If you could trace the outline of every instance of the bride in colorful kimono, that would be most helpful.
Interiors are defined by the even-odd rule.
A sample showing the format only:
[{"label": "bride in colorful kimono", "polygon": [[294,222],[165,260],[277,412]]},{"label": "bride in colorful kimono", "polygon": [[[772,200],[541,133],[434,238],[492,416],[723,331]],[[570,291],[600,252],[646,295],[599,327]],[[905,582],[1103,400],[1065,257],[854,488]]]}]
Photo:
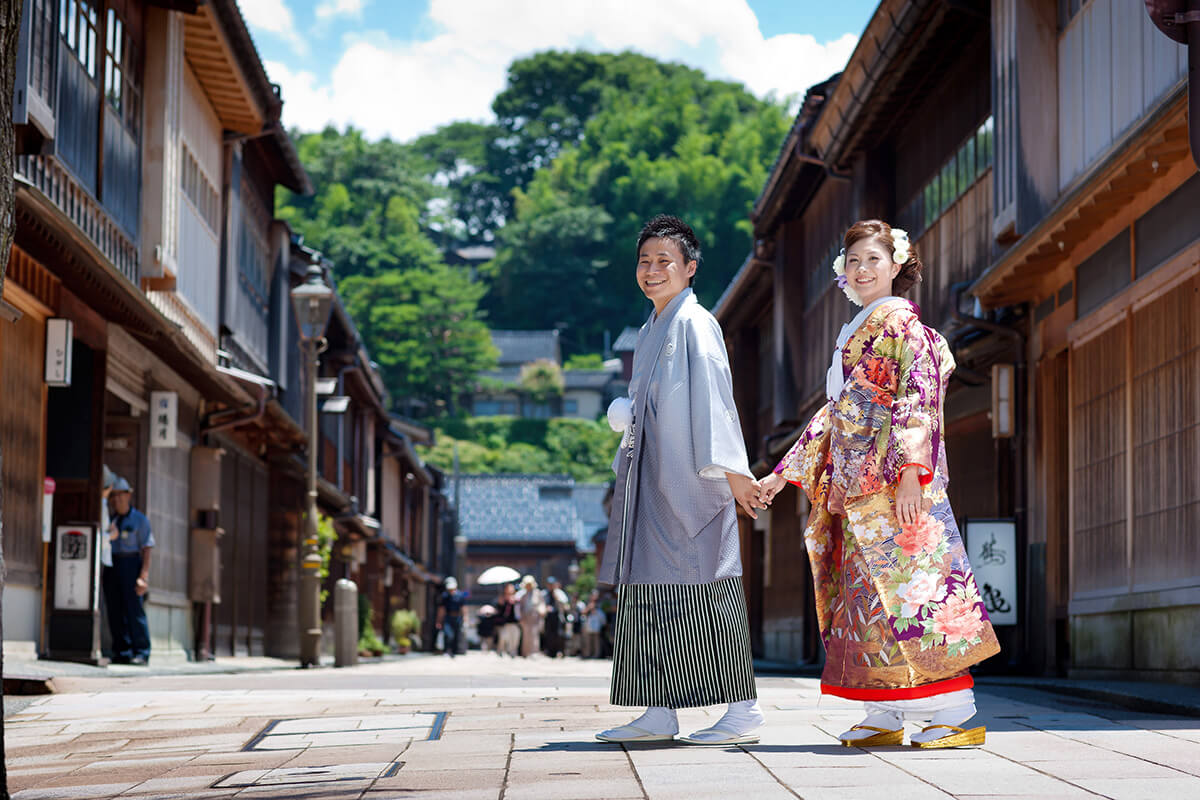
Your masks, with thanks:
[{"label": "bride in colorful kimono", "polygon": [[772,474],[761,481],[768,504],[789,481],[803,488],[812,504],[805,540],[815,585],[819,627],[827,655],[822,677],[822,693],[865,702],[866,718],[838,737],[847,747],[902,744],[905,718],[929,722],[909,739],[914,747],[932,748],[982,744],[985,727],[962,727],[976,712],[969,667],[999,652],[999,646],[983,605],[947,495],[948,475],[943,439],[943,398],[955,363],[943,336],[921,324],[915,305],[901,298],[921,277],[922,264],[906,233],[878,220],[859,221],[844,234],[844,249],[833,265],[839,287],[863,310],[840,331],[826,381],[826,402]]},{"label": "bride in colorful kimono", "polygon": [[647,222],[638,239],[637,283],[655,308],[636,340],[629,399],[619,398],[609,408],[610,425],[626,432],[612,466],[616,474],[608,537],[597,581],[618,586],[610,701],[615,705],[648,707],[637,720],[596,734],[602,742],[671,741],[679,730],[676,709],[727,704],[727,711],[714,725],[680,739],[688,744],[721,745],[755,742],[763,717],[757,703],[745,602],[742,588],[736,502],[752,517],[765,506],[758,483],[750,471],[733,395],[730,369],[721,330],[713,316],[698,303],[690,286],[700,258],[700,245],[692,229],[678,218],[662,215]]}]

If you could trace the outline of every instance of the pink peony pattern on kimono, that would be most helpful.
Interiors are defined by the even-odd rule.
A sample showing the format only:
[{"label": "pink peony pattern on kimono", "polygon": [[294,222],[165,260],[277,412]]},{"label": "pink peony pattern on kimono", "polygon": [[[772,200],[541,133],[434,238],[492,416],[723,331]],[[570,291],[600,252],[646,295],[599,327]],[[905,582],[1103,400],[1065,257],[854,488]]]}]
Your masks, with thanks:
[{"label": "pink peony pattern on kimono", "polygon": [[902,525],[900,534],[895,537],[895,543],[906,557],[912,558],[923,552],[933,554],[941,543],[945,528],[944,523],[927,513],[919,515],[917,522]]},{"label": "pink peony pattern on kimono", "polygon": [[957,642],[971,640],[983,629],[984,623],[977,604],[961,597],[952,596],[941,606],[934,611],[932,628],[935,632],[945,635],[947,645]]},{"label": "pink peony pattern on kimono", "polygon": [[941,602],[947,595],[947,586],[942,582],[938,573],[917,571],[907,583],[900,584],[896,589],[896,595],[903,601],[901,607],[901,617],[912,618],[917,616],[925,605],[932,602]]}]

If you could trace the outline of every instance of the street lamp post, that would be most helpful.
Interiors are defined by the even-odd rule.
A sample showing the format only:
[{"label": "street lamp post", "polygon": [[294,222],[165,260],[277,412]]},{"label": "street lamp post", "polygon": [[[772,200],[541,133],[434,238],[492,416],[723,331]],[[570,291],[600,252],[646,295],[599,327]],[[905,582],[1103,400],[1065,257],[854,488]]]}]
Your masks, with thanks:
[{"label": "street lamp post", "polygon": [[316,379],[319,354],[328,347],[324,334],[332,306],[333,290],[325,283],[322,268],[316,262],[308,268],[305,282],[291,291],[294,312],[300,329],[301,347],[306,356],[308,455],[306,522],[301,551],[298,607],[300,639],[300,662],[303,667],[319,665],[321,631],[320,606],[320,572],[322,563],[318,543],[317,506],[317,406]]}]

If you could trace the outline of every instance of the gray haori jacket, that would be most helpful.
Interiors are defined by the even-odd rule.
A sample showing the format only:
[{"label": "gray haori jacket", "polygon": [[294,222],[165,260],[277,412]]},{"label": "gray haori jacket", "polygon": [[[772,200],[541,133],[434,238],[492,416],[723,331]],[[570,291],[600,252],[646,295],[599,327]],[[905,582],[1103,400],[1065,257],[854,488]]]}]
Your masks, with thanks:
[{"label": "gray haori jacket", "polygon": [[741,575],[736,506],[725,475],[727,471],[752,477],[733,396],[731,375],[722,332],[715,318],[698,303],[691,289],[687,289],[669,303],[660,316],[653,315],[641,328],[635,350],[630,391],[634,422],[626,431],[613,463],[616,478],[608,534],[597,579],[605,584],[701,584]]}]

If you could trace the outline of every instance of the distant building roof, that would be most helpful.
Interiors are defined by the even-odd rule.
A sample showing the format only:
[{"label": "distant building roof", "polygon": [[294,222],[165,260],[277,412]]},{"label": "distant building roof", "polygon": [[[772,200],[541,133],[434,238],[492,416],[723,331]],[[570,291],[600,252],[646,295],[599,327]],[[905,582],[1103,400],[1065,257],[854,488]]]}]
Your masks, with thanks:
[{"label": "distant building roof", "polygon": [[500,350],[498,362],[501,367],[520,365],[541,359],[548,359],[561,365],[561,351],[559,341],[559,332],[555,330],[535,330],[525,331],[503,330],[491,330],[492,343]]},{"label": "distant building roof", "polygon": [[630,327],[626,327],[622,331],[614,343],[612,347],[613,352],[633,351],[635,348],[640,328]]},{"label": "distant building roof", "polygon": [[461,533],[470,541],[543,543],[585,543],[585,532],[574,495],[575,483],[571,477],[563,475],[503,474],[499,475],[459,475],[459,521]]},{"label": "distant building roof", "polygon": [[588,389],[603,391],[618,375],[620,370],[601,369],[603,370],[563,370],[565,389]]}]

